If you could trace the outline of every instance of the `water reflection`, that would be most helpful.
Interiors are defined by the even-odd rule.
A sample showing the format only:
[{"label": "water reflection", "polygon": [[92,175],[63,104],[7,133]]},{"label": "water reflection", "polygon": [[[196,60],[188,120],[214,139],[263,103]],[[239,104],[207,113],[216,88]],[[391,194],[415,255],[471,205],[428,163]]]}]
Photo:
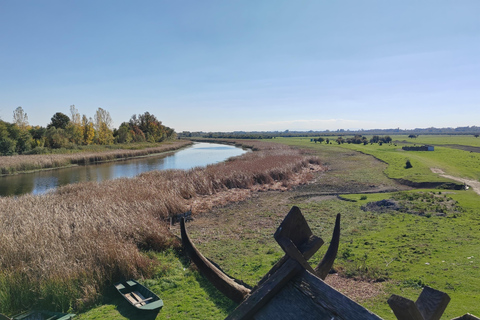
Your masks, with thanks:
[{"label": "water reflection", "polygon": [[94,181],[99,182],[124,177],[133,177],[139,175],[140,173],[154,170],[181,169],[187,170],[196,167],[200,167],[224,161],[231,157],[241,155],[247,151],[231,146],[207,143],[197,143],[190,147],[173,153],[156,156],[134,159],[125,161],[113,162],[95,165],[83,166],[36,172],[28,174],[22,174],[11,176],[0,177],[0,195],[4,196],[26,194],[42,194],[58,186],[79,182]]}]

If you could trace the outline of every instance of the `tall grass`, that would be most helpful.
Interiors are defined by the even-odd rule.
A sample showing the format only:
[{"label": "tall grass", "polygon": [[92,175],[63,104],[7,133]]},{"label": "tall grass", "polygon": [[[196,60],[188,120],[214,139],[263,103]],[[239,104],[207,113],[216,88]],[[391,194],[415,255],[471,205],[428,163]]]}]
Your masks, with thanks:
[{"label": "tall grass", "polygon": [[95,302],[106,285],[122,278],[149,277],[158,263],[145,254],[146,250],[161,250],[179,245],[177,238],[171,234],[165,221],[168,217],[187,211],[192,199],[200,198],[233,188],[250,188],[256,185],[277,182],[289,183],[289,179],[311,163],[318,163],[318,159],[305,157],[300,151],[276,144],[266,144],[255,142],[251,146],[261,151],[248,153],[223,163],[186,171],[174,170],[148,172],[131,179],[120,179],[98,183],[90,182],[69,185],[59,188],[53,193],[40,196],[26,195],[18,197],[0,198],[0,312],[10,313],[33,306],[61,311],[65,311],[71,308],[78,310]]},{"label": "tall grass", "polygon": [[71,165],[86,165],[101,162],[144,156],[175,150],[192,143],[190,141],[182,140],[178,140],[172,142],[164,143],[160,146],[141,149],[118,149],[110,150],[102,148],[97,151],[92,148],[86,148],[84,152],[57,154],[28,155],[0,156],[0,174],[11,174],[21,172],[51,168],[65,167]]}]

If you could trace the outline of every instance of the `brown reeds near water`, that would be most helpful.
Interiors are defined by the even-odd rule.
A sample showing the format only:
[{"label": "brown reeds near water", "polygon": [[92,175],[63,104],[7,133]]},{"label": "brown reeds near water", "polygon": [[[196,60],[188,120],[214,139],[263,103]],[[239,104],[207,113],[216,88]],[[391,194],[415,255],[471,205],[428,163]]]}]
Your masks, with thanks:
[{"label": "brown reeds near water", "polygon": [[145,252],[149,250],[161,250],[179,245],[177,238],[171,234],[165,221],[168,217],[187,211],[193,198],[203,197],[234,188],[250,188],[256,185],[281,181],[287,186],[291,177],[318,160],[304,156],[301,152],[281,145],[248,141],[249,145],[260,151],[248,153],[223,163],[185,171],[179,170],[156,171],[145,173],[131,179],[120,179],[98,183],[89,182],[69,185],[59,188],[53,193],[39,196],[27,195],[16,197],[0,198],[0,312],[11,312],[34,306],[65,311],[70,308],[80,309],[96,301],[105,286],[121,278],[149,277],[160,262],[150,258]]},{"label": "brown reeds near water", "polygon": [[23,155],[5,156],[0,156],[0,173],[2,175],[28,171],[62,167],[73,165],[85,165],[115,160],[126,159],[134,157],[146,156],[175,150],[192,143],[190,141],[180,140],[164,143],[160,146],[135,150],[127,149],[115,149],[107,151],[97,152],[81,152],[66,154]]}]

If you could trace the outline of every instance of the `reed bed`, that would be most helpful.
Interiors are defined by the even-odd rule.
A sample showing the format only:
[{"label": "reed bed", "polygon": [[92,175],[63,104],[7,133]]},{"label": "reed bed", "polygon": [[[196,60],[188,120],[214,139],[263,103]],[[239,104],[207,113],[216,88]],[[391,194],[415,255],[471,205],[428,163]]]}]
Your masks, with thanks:
[{"label": "reed bed", "polygon": [[118,149],[96,152],[89,151],[70,154],[56,154],[34,155],[26,155],[4,156],[0,157],[0,174],[5,175],[28,171],[63,167],[73,165],[85,165],[103,162],[130,158],[143,156],[176,150],[191,143],[190,141],[184,140],[179,140],[161,144],[163,145],[157,147],[134,150],[128,149]]},{"label": "reed bed", "polygon": [[192,199],[213,195],[232,188],[251,188],[256,185],[281,182],[288,186],[291,176],[313,163],[318,163],[318,159],[305,157],[300,151],[273,144],[254,143],[259,152],[250,152],[223,163],[185,171],[179,170],[156,171],[145,173],[131,179],[120,179],[98,183],[89,182],[69,185],[59,188],[53,193],[39,196],[27,195],[17,197],[0,198],[0,311],[9,313],[30,307],[38,307],[63,311],[70,309],[78,310],[94,303],[107,285],[122,278],[150,277],[161,266],[158,261],[151,259],[148,254],[149,250],[159,251],[180,245],[178,239],[169,232],[166,220],[170,217],[187,211]]}]

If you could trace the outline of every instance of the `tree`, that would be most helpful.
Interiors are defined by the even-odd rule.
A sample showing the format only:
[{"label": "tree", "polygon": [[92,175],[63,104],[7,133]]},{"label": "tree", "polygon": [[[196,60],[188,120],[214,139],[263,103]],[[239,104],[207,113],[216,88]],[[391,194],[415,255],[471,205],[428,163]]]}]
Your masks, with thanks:
[{"label": "tree", "polygon": [[84,137],[82,128],[81,124],[76,124],[72,122],[69,122],[66,127],[65,130],[66,135],[72,143],[78,145],[83,143]]},{"label": "tree", "polygon": [[16,141],[12,139],[8,138],[4,138],[0,140],[0,154],[3,155],[11,155],[15,154],[16,146]]},{"label": "tree", "polygon": [[51,120],[50,124],[47,125],[47,129],[54,127],[54,128],[61,129],[65,129],[69,122],[70,122],[70,118],[66,115],[60,112],[56,112],[58,113],[55,113],[51,119]]},{"label": "tree", "polygon": [[45,135],[46,131],[46,128],[40,126],[36,126],[32,128],[29,131],[34,141],[34,145],[37,147],[44,147],[46,139]]},{"label": "tree", "polygon": [[125,122],[121,124],[118,130],[116,130],[115,135],[117,144],[118,143],[129,143],[133,141],[133,135],[130,129],[130,127],[128,123]]},{"label": "tree", "polygon": [[112,144],[114,140],[113,133],[111,128],[112,120],[110,116],[109,112],[99,107],[95,115],[94,119],[94,123],[96,134],[96,141],[98,144],[105,145]]},{"label": "tree", "polygon": [[88,119],[86,115],[83,115],[82,120],[83,144],[88,145],[92,144],[93,140],[95,136],[95,132],[92,120]]},{"label": "tree", "polygon": [[370,140],[370,143],[378,143],[380,139],[378,135],[374,135]]},{"label": "tree", "polygon": [[138,125],[140,129],[144,133],[147,140],[151,142],[155,142],[164,140],[164,128],[161,123],[154,115],[149,113],[148,111],[143,114],[138,116]]},{"label": "tree", "polygon": [[81,125],[81,117],[78,111],[75,106],[76,105],[71,105],[70,107],[70,111],[71,115],[70,120],[73,124],[80,125]]},{"label": "tree", "polygon": [[26,152],[31,150],[35,142],[34,141],[29,131],[25,130],[21,130],[18,138],[16,142],[16,151],[18,154],[22,154]]},{"label": "tree", "polygon": [[52,126],[47,129],[46,134],[46,145],[51,148],[57,149],[58,148],[64,148],[68,146],[69,144],[69,140],[66,135],[65,130],[61,128],[57,128],[53,126]]},{"label": "tree", "polygon": [[25,130],[28,125],[28,117],[21,106],[18,106],[13,113],[13,121],[20,129]]}]

